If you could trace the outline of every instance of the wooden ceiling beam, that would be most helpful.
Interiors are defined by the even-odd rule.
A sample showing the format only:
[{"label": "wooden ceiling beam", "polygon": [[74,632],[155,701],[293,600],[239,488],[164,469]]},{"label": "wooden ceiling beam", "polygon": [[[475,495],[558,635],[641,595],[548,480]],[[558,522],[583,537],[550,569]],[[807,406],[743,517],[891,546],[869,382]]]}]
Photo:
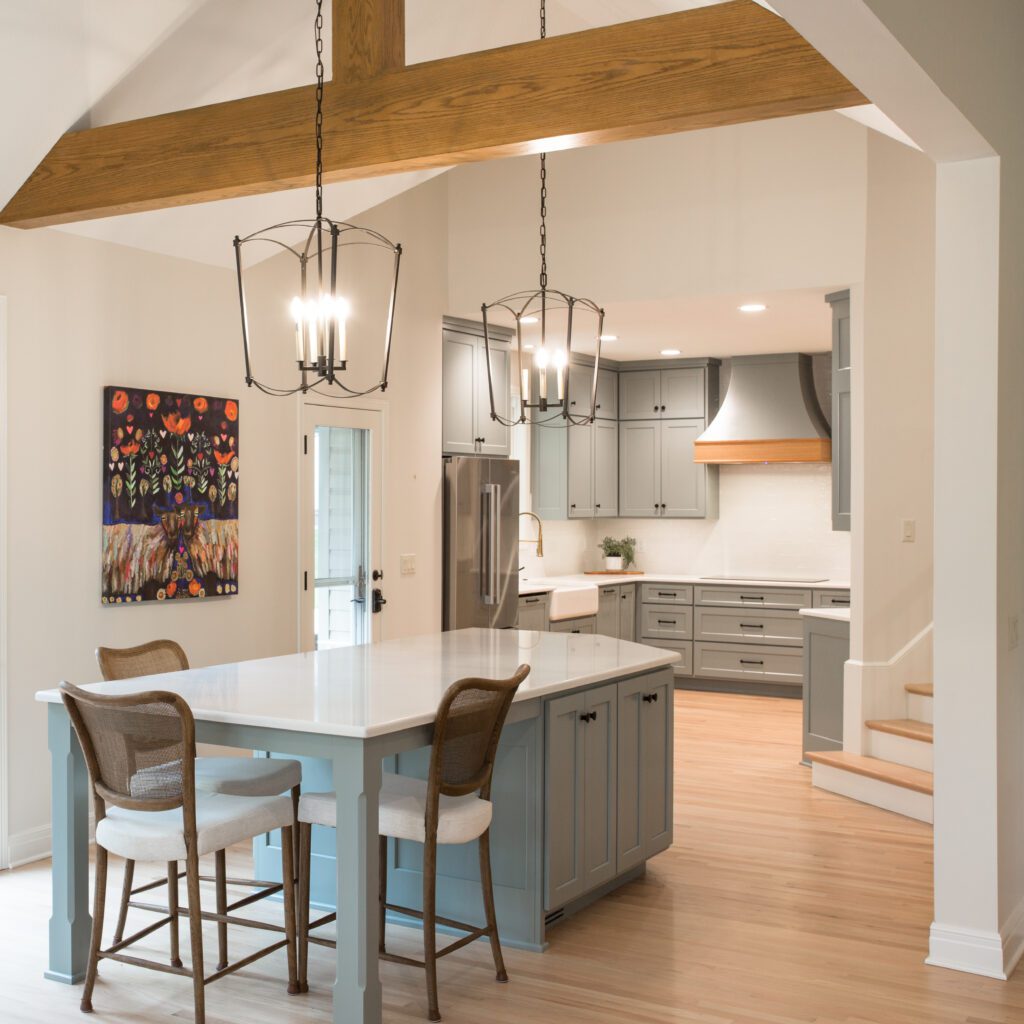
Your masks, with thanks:
[{"label": "wooden ceiling beam", "polygon": [[[728,3],[404,67],[364,77],[343,75],[325,89],[324,179],[332,182],[534,152],[614,141],[853,106],[868,100],[784,21],[749,0]],[[307,186],[314,180],[311,135],[314,89],[306,87],[71,133],[62,137],[0,215],[0,224],[35,227]],[[348,0],[346,17],[380,19],[394,6],[388,0]],[[398,58],[381,29],[362,66]]]},{"label": "wooden ceiling beam", "polygon": [[332,75],[335,82],[371,78],[384,72],[397,70],[405,66],[405,0],[332,0]]}]

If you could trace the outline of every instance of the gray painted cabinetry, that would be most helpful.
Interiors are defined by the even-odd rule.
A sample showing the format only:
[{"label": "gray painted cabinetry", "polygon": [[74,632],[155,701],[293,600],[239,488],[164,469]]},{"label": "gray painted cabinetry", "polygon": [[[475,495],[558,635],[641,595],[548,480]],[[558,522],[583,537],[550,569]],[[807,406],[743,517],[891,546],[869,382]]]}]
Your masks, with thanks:
[{"label": "gray painted cabinetry", "polygon": [[636,587],[632,584],[599,586],[599,606],[595,626],[595,632],[601,635],[624,640],[633,641],[636,634],[635,626],[636,606]]},{"label": "gray painted cabinetry", "polygon": [[546,840],[545,910],[553,911],[609,883],[671,845],[673,769],[671,675],[665,670],[551,699],[546,703],[545,778]]},{"label": "gray painted cabinetry", "polygon": [[843,712],[844,670],[850,649],[850,626],[848,621],[805,617],[803,621],[805,637],[805,651],[803,685],[803,752],[821,750],[841,750],[843,746]]},{"label": "gray painted cabinetry", "polygon": [[832,513],[834,530],[851,530],[851,360],[850,293],[848,289],[825,296],[832,309]]},{"label": "gray painted cabinetry", "polygon": [[585,617],[555,621],[549,623],[549,631],[562,633],[585,634],[594,634],[596,631],[596,616]]},{"label": "gray painted cabinetry", "polygon": [[539,631],[549,631],[549,596],[545,593],[521,596],[519,597],[518,606],[517,628]]},{"label": "gray painted cabinetry", "polygon": [[[442,335],[442,454],[475,454],[506,458],[510,453],[510,429],[491,418],[490,396],[487,372],[487,360],[481,326],[467,322],[446,320]],[[510,346],[506,340],[495,340],[492,336],[491,361],[496,412],[507,421],[510,417],[511,397],[509,372]]]}]

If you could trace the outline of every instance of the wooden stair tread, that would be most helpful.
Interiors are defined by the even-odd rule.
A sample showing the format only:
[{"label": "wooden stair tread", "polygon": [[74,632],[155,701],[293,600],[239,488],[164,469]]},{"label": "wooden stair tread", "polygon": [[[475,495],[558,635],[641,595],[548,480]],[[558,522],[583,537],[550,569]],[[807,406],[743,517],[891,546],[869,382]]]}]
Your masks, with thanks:
[{"label": "wooden stair tread", "polygon": [[932,724],[913,719],[895,719],[893,720],[872,720],[865,723],[866,727],[874,731],[886,733],[928,743],[933,743],[933,728]]},{"label": "wooden stair tread", "polygon": [[876,758],[839,751],[808,752],[807,757],[812,762],[848,771],[900,787],[929,795],[933,795],[933,775],[929,772]]},{"label": "wooden stair tread", "polygon": [[906,683],[905,688],[906,692],[916,695],[930,697],[934,696],[932,683]]}]

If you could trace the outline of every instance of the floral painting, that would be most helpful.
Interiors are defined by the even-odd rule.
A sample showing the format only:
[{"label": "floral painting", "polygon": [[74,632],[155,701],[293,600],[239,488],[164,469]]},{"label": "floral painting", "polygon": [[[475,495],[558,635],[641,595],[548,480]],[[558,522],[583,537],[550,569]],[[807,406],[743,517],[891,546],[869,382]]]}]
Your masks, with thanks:
[{"label": "floral painting", "polygon": [[192,600],[238,593],[239,413],[237,400],[124,387],[104,388],[102,599],[104,604],[123,604],[154,600]]}]

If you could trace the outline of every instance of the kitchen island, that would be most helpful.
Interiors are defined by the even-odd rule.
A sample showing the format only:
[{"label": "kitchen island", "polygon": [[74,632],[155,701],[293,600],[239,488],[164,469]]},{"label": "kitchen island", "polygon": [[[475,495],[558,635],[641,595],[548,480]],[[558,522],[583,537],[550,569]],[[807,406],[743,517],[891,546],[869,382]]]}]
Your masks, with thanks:
[{"label": "kitchen island", "polygon": [[[377,800],[385,761],[410,774],[424,773],[437,705],[449,684],[464,676],[507,677],[524,661],[532,668],[512,707],[496,764],[492,845],[499,927],[505,942],[541,950],[549,926],[643,871],[646,860],[672,843],[672,666],[676,653],[606,637],[511,630],[469,629],[354,647],[243,662],[91,686],[96,692],[110,694],[157,689],[180,693],[194,711],[198,741],[309,758],[305,788],[336,791],[338,828],[320,836],[316,862],[321,895],[338,908],[334,1021],[378,1022],[381,1018],[381,991],[377,962]],[[71,984],[83,979],[91,920],[88,909],[88,783],[83,757],[56,689],[36,694],[48,705],[49,738],[53,770],[53,894],[48,977]],[[439,879],[438,912],[473,922],[481,917],[474,850],[454,847]],[[388,871],[397,901],[418,906],[419,851],[415,844],[392,843]],[[270,845],[257,858],[273,859]]]}]

